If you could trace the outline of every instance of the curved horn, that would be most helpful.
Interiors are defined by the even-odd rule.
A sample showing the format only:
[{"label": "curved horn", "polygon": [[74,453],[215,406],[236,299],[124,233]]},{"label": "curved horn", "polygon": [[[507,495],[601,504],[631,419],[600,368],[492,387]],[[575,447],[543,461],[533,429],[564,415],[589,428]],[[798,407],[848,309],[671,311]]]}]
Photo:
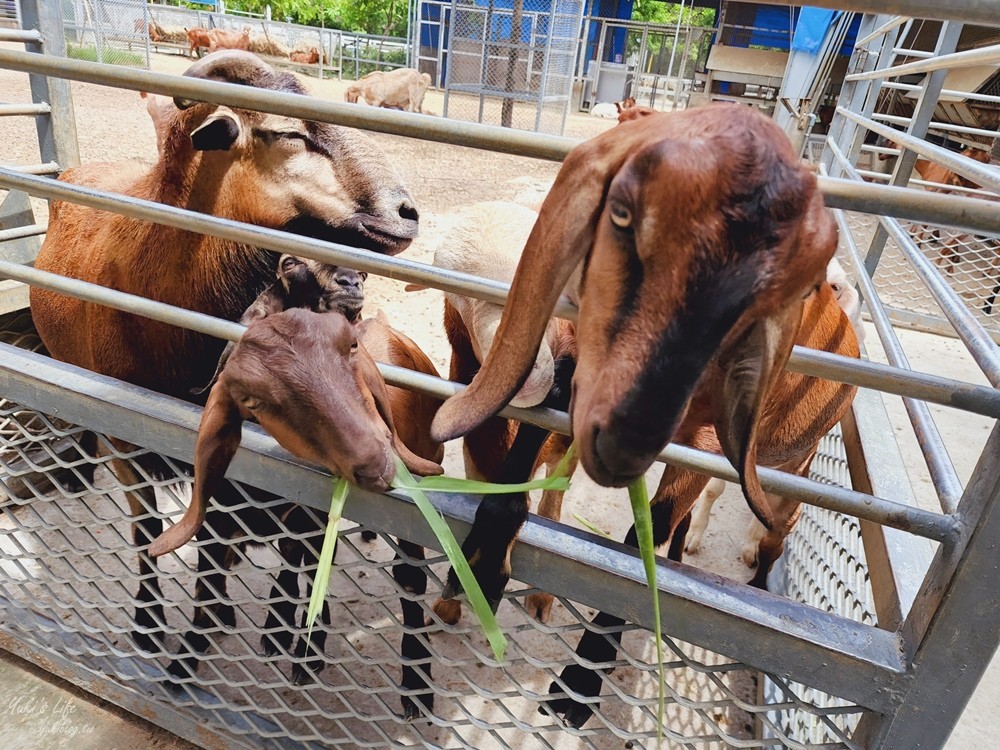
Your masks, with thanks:
[{"label": "curved horn", "polygon": [[150,546],[148,553],[151,557],[157,557],[172,551],[187,543],[200,529],[204,520],[207,502],[224,479],[225,473],[240,444],[242,420],[238,407],[231,397],[225,383],[219,382],[213,387],[201,419],[195,450],[194,477],[191,502],[181,520],[157,537]]},{"label": "curved horn", "polygon": [[[254,54],[241,50],[222,50],[207,55],[190,66],[183,75],[188,77],[225,82],[258,87],[263,87],[276,73],[274,69]],[[186,109],[197,104],[197,100],[175,97],[174,102],[178,109]]]},{"label": "curved horn", "polygon": [[597,221],[603,209],[604,197],[612,178],[636,144],[649,136],[658,118],[644,118],[625,127],[616,128],[576,147],[569,154],[540,210],[538,218],[523,250],[494,343],[481,369],[468,388],[446,401],[439,410],[431,429],[432,438],[442,442],[465,434],[498,412],[519,390],[535,362],[538,349],[556,302],[573,273],[592,246]]}]

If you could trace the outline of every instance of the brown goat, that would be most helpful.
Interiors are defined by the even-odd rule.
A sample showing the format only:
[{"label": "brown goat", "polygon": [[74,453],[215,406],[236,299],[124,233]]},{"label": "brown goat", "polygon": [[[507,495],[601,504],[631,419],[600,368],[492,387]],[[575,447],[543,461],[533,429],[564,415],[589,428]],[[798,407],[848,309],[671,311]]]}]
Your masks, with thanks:
[{"label": "brown goat", "polygon": [[[927,191],[947,194],[957,192],[956,188],[977,189],[981,186],[973,181],[960,175],[941,164],[925,159],[917,159],[913,167],[922,180],[936,184],[925,187]],[[953,234],[941,244],[936,263],[950,273],[954,273],[956,261],[955,247],[967,241],[970,235],[963,233]],[[983,164],[989,164],[992,159],[988,151],[972,147],[968,147],[959,154]],[[937,235],[938,230],[926,225],[918,225],[914,231],[918,242],[928,241]],[[877,158],[881,161],[894,158],[893,154],[880,153]],[[890,148],[899,148],[895,142],[887,141],[886,146]]]},{"label": "brown goat", "polygon": [[[152,168],[126,164],[94,164],[65,171],[61,180],[229,218],[355,245],[391,255],[407,247],[417,232],[417,212],[393,167],[369,138],[348,128],[175,99],[175,107],[162,109],[167,116],[161,156]],[[63,202],[52,202],[47,236],[35,264],[39,268],[227,319],[236,320],[274,278],[277,253]],[[191,398],[191,390],[208,382],[224,345],[215,338],[37,288],[30,293],[33,317],[42,340],[55,358],[180,398]],[[294,75],[276,72],[249,52],[229,51],[212,54],[191,66],[185,75],[302,94],[304,90]],[[138,644],[153,649],[152,636],[162,634],[162,609],[148,559],[140,555],[141,573]],[[155,509],[155,494],[149,486],[128,495],[134,515]],[[163,525],[157,518],[145,518],[135,530],[135,543],[141,546],[159,535]],[[125,461],[113,463],[131,486],[144,484]],[[170,475],[155,457],[148,457],[148,470],[161,477]],[[238,503],[239,491],[228,489]]]},{"label": "brown goat", "polygon": [[306,51],[292,51],[289,56],[291,62],[302,64],[315,65],[319,63],[321,56],[319,51],[315,46]]},{"label": "brown goat", "polygon": [[189,29],[185,29],[189,42],[189,53],[192,57],[198,55],[201,48],[209,49],[212,45],[212,41],[209,34],[209,30],[201,27],[196,27]]},{"label": "brown goat", "polygon": [[[294,456],[322,466],[371,491],[385,491],[395,474],[393,456],[398,455],[412,472],[423,475],[441,473],[442,446],[429,438],[429,425],[437,407],[437,400],[397,388],[388,388],[366,348],[365,341],[390,364],[438,375],[428,357],[410,340],[381,321],[369,322],[356,330],[340,312],[321,314],[302,308],[292,308],[252,320],[245,335],[233,349],[213,387],[200,424],[195,453],[193,497],[184,518],[159,537],[150,548],[150,555],[164,554],[187,542],[201,527],[207,500],[223,486],[223,476],[239,445],[242,420],[252,418]],[[205,566],[199,557],[199,571],[211,571],[198,580],[195,626],[202,628],[213,625],[204,600],[210,595],[225,594],[224,572],[231,559],[215,537],[229,538],[244,527],[254,530],[273,526],[272,512],[279,517],[291,536],[279,540],[279,552],[286,563],[269,598],[271,605],[261,642],[266,653],[291,652],[298,585],[296,570],[315,565],[323,531],[310,514],[292,502],[263,512],[253,508],[237,511],[233,519],[225,509],[208,517],[214,533],[199,534],[200,554],[212,561]],[[309,644],[301,634],[294,652],[301,659],[293,667],[293,683],[303,685],[322,670],[326,631],[320,630]],[[207,649],[208,640],[197,630],[184,638],[192,654],[173,662],[170,672],[182,677],[193,673],[198,664],[193,654]],[[397,557],[394,576],[406,590],[422,594],[426,589],[426,572]],[[431,709],[434,694],[426,689],[430,668],[404,667],[403,687],[423,691],[413,697]],[[404,634],[402,649],[407,662],[429,658],[425,644],[414,634]],[[424,625],[420,605],[403,597],[404,623],[415,629]],[[402,539],[399,547],[410,559],[423,559],[423,549]],[[402,703],[409,719],[420,714],[414,699],[405,695]],[[215,618],[228,623],[233,614],[217,605],[211,607]],[[324,602],[321,618],[329,625],[329,610]],[[415,445],[416,455],[405,441]],[[304,612],[300,629],[306,627]]]},{"label": "brown goat", "polygon": [[[823,280],[837,241],[834,222],[824,207],[814,176],[800,165],[784,133],[767,118],[750,108],[724,104],[633,118],[575,148],[565,160],[524,250],[492,351],[469,388],[443,404],[431,431],[441,441],[466,433],[497,413],[523,383],[557,299],[564,291],[580,305],[571,419],[583,469],[602,486],[626,486],[641,477],[670,439],[707,448],[707,430],[737,469],[749,506],[767,528],[776,523],[756,474],[756,462],[797,470],[805,456],[783,454],[788,435],[760,427],[782,415],[768,415],[768,395],[779,380],[794,341],[807,339],[821,315],[803,319],[804,300]],[[653,501],[654,543],[665,543],[688,512],[678,498],[694,502],[708,478],[668,467]],[[585,695],[595,695],[601,684],[590,671],[573,664],[565,682]],[[494,516],[509,513],[508,508],[486,508],[483,500],[471,533],[490,534]],[[572,723],[585,722],[589,707],[557,701],[552,706]],[[491,571],[504,565],[499,557],[485,577],[491,586],[504,577]],[[587,638],[579,650],[588,655],[602,649]],[[821,301],[836,306],[828,285],[820,288]],[[837,307],[845,337],[850,325]]]},{"label": "brown goat", "polygon": [[227,49],[248,51],[250,46],[250,35],[251,31],[249,26],[244,26],[241,31],[216,28],[208,31],[209,45],[209,51],[213,52]]}]

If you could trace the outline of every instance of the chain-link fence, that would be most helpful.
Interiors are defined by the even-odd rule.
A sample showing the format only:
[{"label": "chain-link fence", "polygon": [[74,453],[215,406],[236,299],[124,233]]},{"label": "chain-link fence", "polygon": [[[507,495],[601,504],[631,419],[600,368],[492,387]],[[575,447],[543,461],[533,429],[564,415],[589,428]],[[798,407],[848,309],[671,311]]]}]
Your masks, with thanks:
[{"label": "chain-link fence", "polygon": [[517,0],[511,8],[451,3],[445,81],[445,117],[548,133],[562,133],[572,92],[583,5],[579,0]]},{"label": "chain-link fence", "polygon": [[144,0],[73,0],[63,5],[68,56],[79,59],[135,67],[149,67],[148,6]]}]

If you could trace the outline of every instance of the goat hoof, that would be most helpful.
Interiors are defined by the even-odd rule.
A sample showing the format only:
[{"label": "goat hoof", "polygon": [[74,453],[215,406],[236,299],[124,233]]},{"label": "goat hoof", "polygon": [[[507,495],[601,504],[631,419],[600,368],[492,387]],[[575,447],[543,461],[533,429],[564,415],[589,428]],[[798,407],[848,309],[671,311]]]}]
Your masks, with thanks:
[{"label": "goat hoof", "polygon": [[525,606],[530,616],[534,618],[541,623],[547,623],[550,617],[553,604],[553,595],[545,593],[538,593],[527,596],[525,600]]},{"label": "goat hoof", "polygon": [[307,664],[294,664],[292,668],[292,685],[298,687],[312,684],[316,682],[319,675],[323,670],[325,663],[320,660],[314,660]]},{"label": "goat hoof", "polygon": [[[448,625],[454,625],[458,623],[461,617],[462,611],[462,607],[461,602],[452,600],[445,600],[443,597],[435,602],[432,606],[433,611],[441,621]],[[425,624],[433,624],[429,622]]]},{"label": "goat hoof", "polygon": [[433,712],[434,694],[430,692],[412,696],[406,695],[401,696],[401,701],[404,719],[408,724],[424,717],[429,722]]},{"label": "goat hoof", "polygon": [[261,636],[260,644],[264,655],[269,657],[278,655],[284,653],[290,653],[293,635],[287,631],[282,631],[273,633],[266,633]]},{"label": "goat hoof", "polygon": [[188,656],[189,657],[179,658],[172,660],[167,669],[168,673],[176,680],[181,680],[195,678],[197,675],[198,661],[192,657]]},{"label": "goat hoof", "polygon": [[377,532],[368,529],[364,529],[361,533],[361,537],[363,541],[367,542],[371,542],[375,541],[378,537]]},{"label": "goat hoof", "polygon": [[768,591],[767,582],[767,573],[760,574],[759,570],[747,584],[762,591]]},{"label": "goat hoof", "polygon": [[201,633],[193,631],[190,631],[183,636],[184,642],[191,653],[203,653],[207,652],[210,644],[208,637]]},{"label": "goat hoof", "polygon": [[[509,580],[509,576],[501,571],[494,572],[488,571],[484,565],[472,565],[472,571],[482,590],[485,598],[495,615],[503,598],[504,591]],[[446,583],[441,595],[441,600],[450,601],[465,591],[452,569],[450,569]]]},{"label": "goat hoof", "polygon": [[131,634],[131,639],[136,648],[142,652],[155,654],[164,651],[164,633],[159,630],[151,630],[147,632],[139,630],[133,630]]},{"label": "goat hoof", "polygon": [[[563,725],[580,729],[595,712],[590,704],[580,702],[567,695],[563,697],[550,699],[539,706],[539,713],[545,715],[549,713],[561,718]],[[600,694],[601,680],[601,672],[574,664],[564,668],[560,676],[573,692],[583,696],[596,698]],[[563,688],[556,682],[551,682],[549,689],[549,695],[564,693]]]}]

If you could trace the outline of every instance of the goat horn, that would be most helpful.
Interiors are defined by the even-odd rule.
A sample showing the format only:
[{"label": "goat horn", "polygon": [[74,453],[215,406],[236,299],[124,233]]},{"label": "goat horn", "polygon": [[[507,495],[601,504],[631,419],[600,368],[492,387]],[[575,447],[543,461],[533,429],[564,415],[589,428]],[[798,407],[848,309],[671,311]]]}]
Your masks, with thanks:
[{"label": "goat horn", "polygon": [[[241,50],[222,50],[207,55],[190,66],[182,75],[189,77],[226,82],[258,87],[275,75],[275,70],[254,54]],[[197,100],[175,97],[174,102],[178,109],[186,109],[197,104]]]}]

